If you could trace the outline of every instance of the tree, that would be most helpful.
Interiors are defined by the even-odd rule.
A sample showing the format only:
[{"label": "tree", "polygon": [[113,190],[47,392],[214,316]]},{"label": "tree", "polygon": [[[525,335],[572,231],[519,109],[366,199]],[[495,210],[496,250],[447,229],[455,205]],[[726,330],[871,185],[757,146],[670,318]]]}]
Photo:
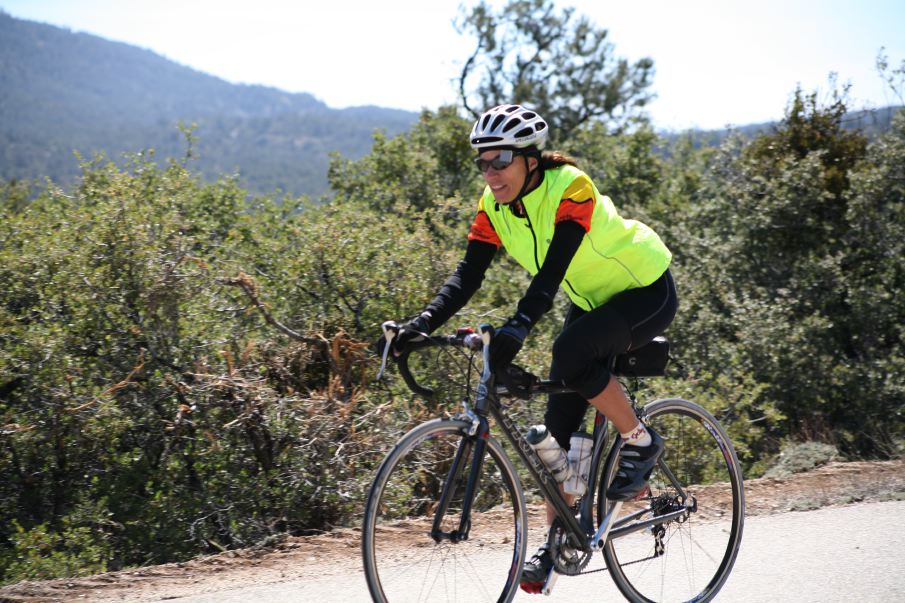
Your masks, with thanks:
[{"label": "tree", "polygon": [[[677,326],[697,370],[714,369],[736,381],[747,375],[760,389],[757,400],[744,414],[730,408],[728,419],[743,419],[764,427],[768,436],[778,438],[826,439],[849,455],[891,455],[896,437],[901,437],[902,389],[902,309],[892,301],[902,286],[902,119],[897,117],[893,130],[872,145],[859,133],[843,129],[844,99],[835,93],[827,104],[797,91],[781,125],[740,149],[731,140],[721,149],[704,178],[697,203],[690,207],[682,261],[689,285]],[[768,451],[778,443],[764,438],[754,456]],[[784,417],[761,411],[772,407]]]},{"label": "tree", "polygon": [[[371,153],[359,159],[349,159],[334,154],[328,173],[328,180],[338,203],[359,202],[381,212],[420,212],[427,210],[439,216],[450,214],[454,221],[471,220],[481,189],[480,175],[472,163],[473,152],[467,139],[472,124],[458,115],[454,106],[445,106],[434,112],[425,110],[409,132],[392,137],[377,131]],[[465,214],[459,217],[452,206],[438,211],[440,201],[454,197],[469,200],[456,206]]]},{"label": "tree", "polygon": [[477,118],[483,109],[507,102],[523,103],[539,111],[549,122],[554,136],[564,140],[578,127],[591,121],[601,121],[614,130],[621,130],[641,115],[641,110],[653,96],[648,90],[654,71],[653,60],[644,57],[631,65],[628,60],[613,56],[613,45],[608,40],[608,30],[595,26],[587,17],[574,17],[574,9],[568,8],[558,11],[551,0],[512,0],[497,13],[484,1],[463,15],[457,26],[459,32],[474,36],[477,41],[475,49],[464,65],[459,82],[459,95],[465,109]]},{"label": "tree", "polygon": [[876,59],[876,67],[879,75],[886,83],[891,93],[898,99],[900,104],[905,104],[905,59],[903,59],[898,67],[892,67],[885,52],[885,48],[882,46]]}]

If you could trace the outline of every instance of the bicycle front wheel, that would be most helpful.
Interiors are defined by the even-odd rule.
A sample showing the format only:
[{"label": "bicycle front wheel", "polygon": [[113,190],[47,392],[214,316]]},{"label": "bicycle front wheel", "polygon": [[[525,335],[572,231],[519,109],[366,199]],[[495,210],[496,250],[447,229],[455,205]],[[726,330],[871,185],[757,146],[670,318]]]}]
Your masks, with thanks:
[{"label": "bicycle front wheel", "polygon": [[[644,407],[642,419],[659,433],[665,442],[665,450],[649,481],[650,492],[640,500],[625,503],[604,550],[607,567],[618,588],[628,600],[646,602],[709,601],[716,595],[729,576],[740,546],[744,519],[744,494],[742,473],[733,447],[726,433],[713,416],[699,405],[680,399],[656,400]],[[617,440],[607,459],[598,499],[598,517],[602,517],[602,506],[606,504],[605,491],[618,470],[618,451],[620,444]]]},{"label": "bicycle front wheel", "polygon": [[[473,500],[467,539],[457,538],[466,484],[472,464],[476,438],[466,434],[471,425],[468,421],[439,419],[421,424],[404,436],[382,463],[369,493],[364,519],[362,543],[366,579],[374,601],[393,603],[437,601],[466,603],[511,601],[518,588],[521,567],[525,557],[527,524],[524,496],[515,469],[496,440],[489,437],[477,490]],[[441,503],[441,494],[445,491],[446,506]]]}]

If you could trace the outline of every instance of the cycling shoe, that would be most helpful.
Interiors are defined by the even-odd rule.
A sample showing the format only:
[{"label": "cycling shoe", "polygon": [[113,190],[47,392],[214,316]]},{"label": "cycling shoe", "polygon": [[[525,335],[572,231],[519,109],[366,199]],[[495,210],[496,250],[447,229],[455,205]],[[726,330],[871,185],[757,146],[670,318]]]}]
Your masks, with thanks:
[{"label": "cycling shoe", "polygon": [[633,499],[644,492],[653,469],[664,450],[664,440],[650,427],[646,427],[652,438],[652,443],[646,447],[624,444],[620,451],[619,468],[615,477],[606,492],[607,499],[617,501],[625,501]]},{"label": "cycling shoe", "polygon": [[521,577],[520,584],[521,589],[532,594],[540,594],[544,584],[546,581],[553,566],[552,556],[550,553],[548,544],[544,543],[538,550],[531,559],[524,564]]}]

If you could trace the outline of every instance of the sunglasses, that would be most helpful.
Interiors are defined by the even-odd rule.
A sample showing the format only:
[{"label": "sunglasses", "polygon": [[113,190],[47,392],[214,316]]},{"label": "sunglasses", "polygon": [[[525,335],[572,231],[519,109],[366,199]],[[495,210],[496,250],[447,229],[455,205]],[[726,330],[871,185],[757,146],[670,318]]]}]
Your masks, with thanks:
[{"label": "sunglasses", "polygon": [[479,157],[474,160],[475,164],[481,173],[486,173],[491,167],[496,171],[501,171],[509,167],[515,159],[515,153],[511,150],[501,150],[498,156],[489,160],[483,159]]}]

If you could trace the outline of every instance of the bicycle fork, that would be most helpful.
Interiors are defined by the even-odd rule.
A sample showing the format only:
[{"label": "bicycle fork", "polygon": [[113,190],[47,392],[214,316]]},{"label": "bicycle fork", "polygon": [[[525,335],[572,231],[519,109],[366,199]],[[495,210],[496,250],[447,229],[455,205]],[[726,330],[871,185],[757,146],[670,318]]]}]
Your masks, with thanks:
[{"label": "bicycle fork", "polygon": [[[474,438],[463,436],[457,449],[442,490],[434,517],[431,533],[431,537],[438,543],[442,540],[448,540],[454,543],[468,539],[471,524],[470,513],[482,470],[489,434],[489,425],[484,417],[475,417],[478,422],[477,430]],[[471,453],[471,463],[465,489],[459,524],[457,528],[449,532],[445,532],[441,529],[442,521],[448,510],[452,498],[458,486],[460,476],[465,469],[465,464]]]},{"label": "bicycle fork", "polygon": [[[477,412],[471,412],[466,408],[466,417],[473,425],[465,432],[455,455],[443,487],[431,530],[431,537],[437,542],[446,539],[454,543],[467,539],[471,525],[470,516],[473,501],[480,477],[487,445],[487,440],[490,436],[488,423],[484,411],[487,405],[488,383],[492,381],[489,353],[492,329],[489,325],[481,325],[480,329],[483,348],[484,369],[478,391]],[[465,461],[473,451],[472,461],[467,480],[459,526],[450,532],[443,532],[441,528],[443,518],[447,512],[453,495],[458,485],[458,479],[464,469]]]}]

